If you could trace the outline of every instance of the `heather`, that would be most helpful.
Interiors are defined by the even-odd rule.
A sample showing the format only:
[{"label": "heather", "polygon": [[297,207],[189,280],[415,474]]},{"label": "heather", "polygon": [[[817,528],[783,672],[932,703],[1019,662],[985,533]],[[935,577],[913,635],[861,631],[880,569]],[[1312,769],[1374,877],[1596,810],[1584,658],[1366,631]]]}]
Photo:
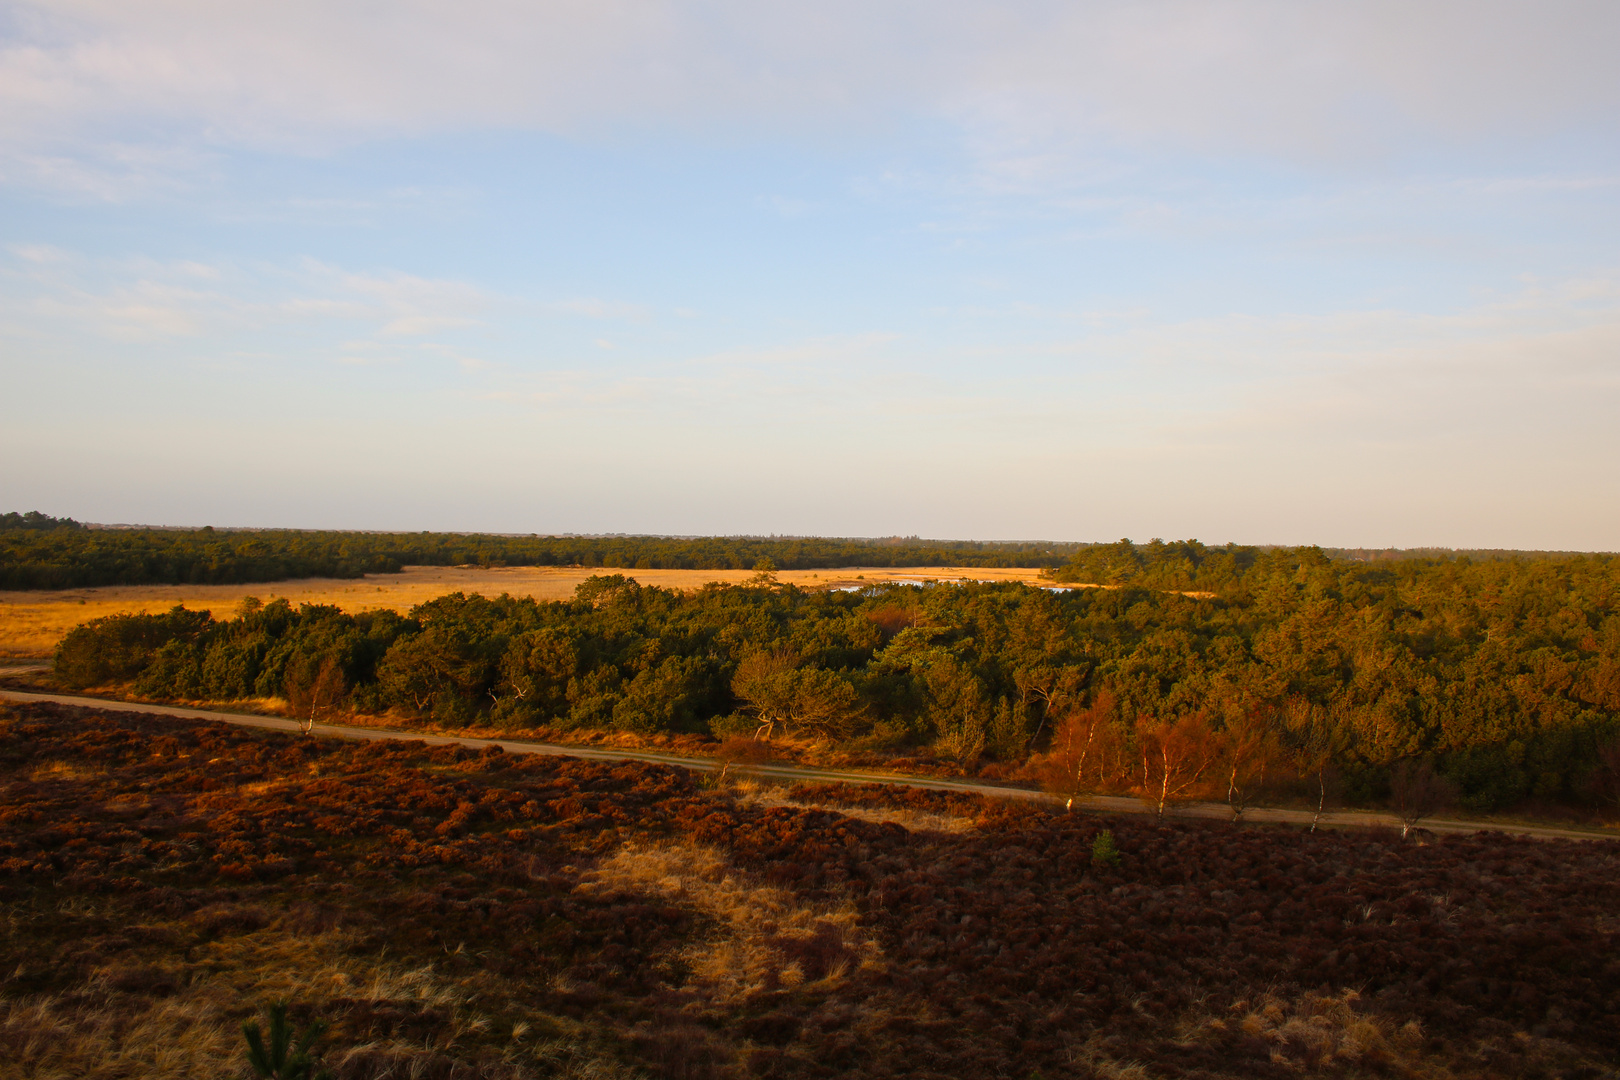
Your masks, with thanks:
[{"label": "heather", "polygon": [[[1601,1076],[1620,1050],[1620,976],[1611,899],[1620,878],[1620,844],[1522,841],[1489,834],[1414,843],[1384,830],[1335,832],[1074,814],[913,790],[713,783],[669,767],[253,733],[224,726],[52,706],[7,707],[0,722],[1,1023],[12,1076],[220,1076],[239,1068],[239,1024],[273,999],[291,1000],[296,1019],[331,1022],[320,1050],[337,1077],[452,1076]],[[951,829],[915,828],[919,812],[959,822]],[[1117,858],[1096,858],[1101,831],[1109,831]]]}]

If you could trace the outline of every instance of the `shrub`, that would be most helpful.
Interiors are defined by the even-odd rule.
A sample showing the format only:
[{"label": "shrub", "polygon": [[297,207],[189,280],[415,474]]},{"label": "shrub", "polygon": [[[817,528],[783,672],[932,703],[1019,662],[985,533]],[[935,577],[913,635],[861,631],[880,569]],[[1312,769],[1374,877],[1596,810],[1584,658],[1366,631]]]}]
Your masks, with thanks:
[{"label": "shrub", "polygon": [[211,612],[190,610],[178,605],[163,615],[115,615],[96,619],[69,632],[58,646],[55,656],[55,676],[62,684],[75,689],[135,679],[150,664],[159,650],[172,641],[194,639],[212,623]]},{"label": "shrub", "polygon": [[761,726],[757,719],[737,713],[725,716],[715,716],[707,724],[712,734],[724,741],[742,738],[752,739]]},{"label": "shrub", "polygon": [[247,1046],[246,1056],[255,1076],[269,1080],[329,1080],[331,1073],[325,1070],[315,1071],[315,1061],[311,1053],[313,1044],[328,1027],[324,1021],[311,1022],[301,1035],[295,1035],[287,1016],[287,1004],[278,1002],[270,1007],[268,1043],[256,1019],[244,1020],[243,1031]]},{"label": "shrub", "polygon": [[1403,823],[1402,835],[1406,837],[1419,821],[1450,805],[1456,796],[1455,787],[1435,770],[1432,762],[1427,759],[1416,761],[1408,759],[1399,762],[1391,772],[1391,807]]},{"label": "shrub", "polygon": [[734,736],[724,739],[716,750],[716,757],[727,763],[746,764],[762,764],[773,760],[773,750],[769,743],[746,736]]}]

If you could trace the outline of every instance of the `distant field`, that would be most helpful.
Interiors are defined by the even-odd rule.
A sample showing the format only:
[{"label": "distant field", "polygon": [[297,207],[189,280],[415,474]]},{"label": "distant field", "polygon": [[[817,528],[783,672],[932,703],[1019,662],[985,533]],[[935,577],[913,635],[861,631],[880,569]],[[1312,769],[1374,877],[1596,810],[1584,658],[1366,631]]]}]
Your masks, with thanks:
[{"label": "distant field", "polygon": [[[579,583],[594,574],[624,573],[645,585],[687,590],[712,582],[741,583],[755,576],[748,570],[625,570],[579,567],[454,568],[409,566],[400,574],[377,574],[358,579],[312,579],[241,585],[113,586],[52,591],[0,592],[0,656],[47,656],[66,632],[86,620],[117,613],[161,612],[181,603],[189,608],[212,610],[217,617],[227,617],[245,596],[338,606],[348,612],[389,608],[403,612],[420,603],[457,591],[490,595],[508,594],[546,600],[568,598]],[[889,567],[855,568],[778,572],[778,580],[804,587],[845,587],[884,582],[960,581],[964,580],[1042,582],[1038,568]]]}]

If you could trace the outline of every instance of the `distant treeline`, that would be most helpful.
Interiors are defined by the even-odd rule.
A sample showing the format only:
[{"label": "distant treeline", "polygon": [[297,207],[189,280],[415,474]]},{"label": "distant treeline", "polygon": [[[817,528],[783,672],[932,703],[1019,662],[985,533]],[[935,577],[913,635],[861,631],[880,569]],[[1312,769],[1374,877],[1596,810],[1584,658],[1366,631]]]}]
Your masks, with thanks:
[{"label": "distant treeline", "polygon": [[804,538],[564,537],[434,533],[399,534],[306,531],[116,530],[8,525],[0,534],[0,589],[54,589],[106,585],[255,583],[306,577],[354,578],[367,573],[394,573],[406,565],[577,566],[631,569],[752,569],[765,562],[780,569],[812,569],[860,566],[1056,567],[1080,545]]},{"label": "distant treeline", "polygon": [[26,513],[8,512],[0,516],[0,531],[21,530],[53,530],[62,529],[69,530],[84,529],[82,524],[70,518],[56,518],[37,511],[31,511]]},{"label": "distant treeline", "polygon": [[[990,542],[887,538],[580,536],[524,536],[448,533],[381,533],[284,530],[88,528],[69,518],[56,518],[37,512],[0,516],[0,589],[56,589],[109,585],[261,583],[308,577],[354,578],[369,573],[397,573],[405,566],[578,566],[623,569],[753,569],[764,565],[784,570],[909,566],[1018,567],[1054,570],[1062,581],[1216,592],[1237,583],[1257,558],[1280,548],[1230,545],[1210,549],[1196,541],[1099,544],[1063,542]],[[1328,556],[1348,561],[1401,561],[1414,555],[1444,559],[1569,558],[1568,554],[1527,552],[1365,551],[1329,548]]]},{"label": "distant treeline", "polygon": [[[1598,555],[1557,560],[1337,562],[1315,549],[1206,551],[1194,544],[1086,551],[1062,576],[1103,579],[1117,588],[1054,591],[1015,584],[884,586],[853,592],[801,589],[769,581],[683,592],[644,587],[622,574],[591,577],[569,602],[452,595],[416,607],[407,618],[389,611],[351,615],[331,607],[247,606],[228,622],[190,611],[101,619],[69,634],[57,654],[57,676],[72,686],[127,684],[152,697],[198,700],[285,696],[303,716],[346,707],[459,724],[808,737],[853,751],[930,754],[972,766],[1050,753],[1076,789],[1147,789],[1168,773],[1171,751],[1213,795],[1307,771],[1325,792],[1333,773],[1355,800],[1379,798],[1397,762],[1432,758],[1473,809],[1507,807],[1529,797],[1577,801],[1602,795],[1620,718],[1620,559]],[[1171,590],[1218,592],[1211,600]]]},{"label": "distant treeline", "polygon": [[[1157,539],[1141,544],[1126,539],[1110,544],[1079,545],[1069,560],[1052,574],[1056,581],[1114,586],[1130,584],[1154,589],[1217,593],[1245,586],[1245,577],[1250,568],[1267,555],[1296,549],[1228,544],[1211,548],[1195,540],[1168,542]],[[1584,553],[1543,551],[1425,549],[1379,549],[1309,548],[1334,562],[1384,564],[1435,565],[1444,563],[1519,562],[1557,561],[1584,557]]]}]

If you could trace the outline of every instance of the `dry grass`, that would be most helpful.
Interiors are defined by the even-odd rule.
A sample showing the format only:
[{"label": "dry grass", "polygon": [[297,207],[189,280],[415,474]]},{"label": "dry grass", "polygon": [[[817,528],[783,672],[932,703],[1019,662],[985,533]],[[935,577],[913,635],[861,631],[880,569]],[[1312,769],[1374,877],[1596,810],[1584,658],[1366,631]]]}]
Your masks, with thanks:
[{"label": "dry grass", "polygon": [[696,844],[673,842],[651,846],[627,846],[600,864],[579,886],[581,892],[619,891],[656,894],[669,903],[699,911],[718,929],[710,938],[687,948],[681,958],[691,973],[690,983],[721,1002],[731,1002],[755,993],[798,987],[830,988],[858,968],[881,966],[880,950],[851,903],[830,909],[803,904],[789,891],[764,886],[732,866],[720,850]]},{"label": "dry grass", "polygon": [[99,763],[89,763],[64,760],[53,760],[34,767],[25,775],[27,779],[35,782],[56,780],[61,781],[83,780],[105,775],[107,771],[106,767]]},{"label": "dry grass", "polygon": [[797,801],[786,796],[784,787],[745,776],[734,783],[732,792],[740,803],[759,806],[834,810],[841,815],[877,823],[895,823],[912,832],[935,833],[964,833],[978,827],[979,819],[973,816],[937,813],[907,808],[857,807]]},{"label": "dry grass", "polygon": [[195,996],[143,1002],[144,1007],[116,1009],[104,998],[88,995],[75,1002],[50,997],[0,1001],[0,1040],[10,1049],[0,1060],[0,1077],[36,1080],[93,1080],[142,1077],[209,1080],[232,1075],[240,1055],[240,1034],[223,1018],[216,1002]]},{"label": "dry grass", "polygon": [[596,1057],[584,1048],[585,1032],[579,1024],[524,1009],[522,993],[482,970],[460,980],[443,975],[431,965],[409,967],[375,956],[354,955],[355,941],[344,931],[302,934],[274,927],[209,943],[185,956],[172,952],[150,964],[121,960],[103,967],[69,995],[0,997],[0,1080],[218,1080],[243,1074],[241,1022],[268,1001],[287,1000],[338,1023],[369,1011],[443,1016],[430,1038],[377,1038],[333,1047],[326,1060],[342,1078],[440,1076],[453,1061],[452,1052],[467,1040],[502,1043],[498,1060],[487,1057],[474,1075],[499,1080],[558,1075],[592,1080],[635,1075],[617,1063]]},{"label": "dry grass", "polygon": [[[1393,1022],[1357,1011],[1359,995],[1352,989],[1333,996],[1308,995],[1291,1002],[1269,995],[1254,1006],[1240,1001],[1231,1011],[1242,1016],[1234,1021],[1241,1032],[1270,1044],[1272,1061],[1283,1066],[1324,1069],[1336,1065],[1378,1065],[1408,1076],[1433,1075],[1421,1059],[1424,1037],[1421,1025],[1412,1020],[1398,1027]],[[1230,1020],[1212,1019],[1185,1032],[1191,1040],[1206,1032],[1224,1029]]]},{"label": "dry grass", "polygon": [[[1238,1001],[1223,1016],[1200,1012],[1180,1019],[1174,1041],[1179,1047],[1218,1047],[1235,1037],[1258,1040],[1269,1046],[1271,1063],[1304,1075],[1337,1075],[1367,1071],[1417,1080],[1447,1080],[1453,1074],[1426,1054],[1423,1029],[1415,1021],[1400,1025],[1357,1009],[1360,997],[1353,989],[1326,996],[1308,993],[1293,1001],[1268,994],[1257,1002]],[[1105,1033],[1099,1030],[1073,1051],[1072,1063],[1105,1080],[1151,1080],[1159,1074],[1148,1062],[1118,1058]]]},{"label": "dry grass", "polygon": [[[1393,1019],[1368,1010],[1357,991],[1348,988],[1336,994],[1306,993],[1293,1000],[1269,993],[1255,1001],[1239,1000],[1222,1015],[1200,1010],[1180,1018],[1171,1041],[1177,1049],[1205,1049],[1218,1059],[1233,1042],[1259,1042],[1268,1049],[1272,1064],[1302,1077],[1396,1076],[1405,1080],[1447,1080],[1504,1075],[1603,1075],[1602,1069],[1572,1047],[1557,1040],[1518,1032],[1501,1039],[1486,1039],[1459,1055],[1456,1048],[1431,1042],[1419,1021]],[[1185,1069],[1158,1070],[1151,1062],[1120,1054],[1122,1046],[1100,1029],[1072,1049],[1070,1062],[1085,1074],[1110,1080],[1152,1080],[1165,1075],[1181,1075]],[[1202,1075],[1226,1077],[1229,1073],[1217,1068]]]},{"label": "dry grass", "polygon": [[[755,576],[747,570],[623,570],[608,568],[562,567],[471,568],[407,567],[403,573],[349,580],[320,578],[244,585],[113,586],[59,591],[0,592],[0,656],[45,657],[68,630],[87,620],[113,614],[166,611],[177,604],[227,617],[245,597],[337,606],[349,612],[385,608],[405,612],[414,605],[457,591],[495,596],[501,593],[550,600],[570,598],[578,584],[594,574],[625,573],[644,585],[690,591],[712,582],[743,583]],[[856,586],[892,582],[959,581],[964,580],[1042,582],[1037,569],[923,567],[919,568],[857,568],[778,572],[777,580],[807,588]]]}]

